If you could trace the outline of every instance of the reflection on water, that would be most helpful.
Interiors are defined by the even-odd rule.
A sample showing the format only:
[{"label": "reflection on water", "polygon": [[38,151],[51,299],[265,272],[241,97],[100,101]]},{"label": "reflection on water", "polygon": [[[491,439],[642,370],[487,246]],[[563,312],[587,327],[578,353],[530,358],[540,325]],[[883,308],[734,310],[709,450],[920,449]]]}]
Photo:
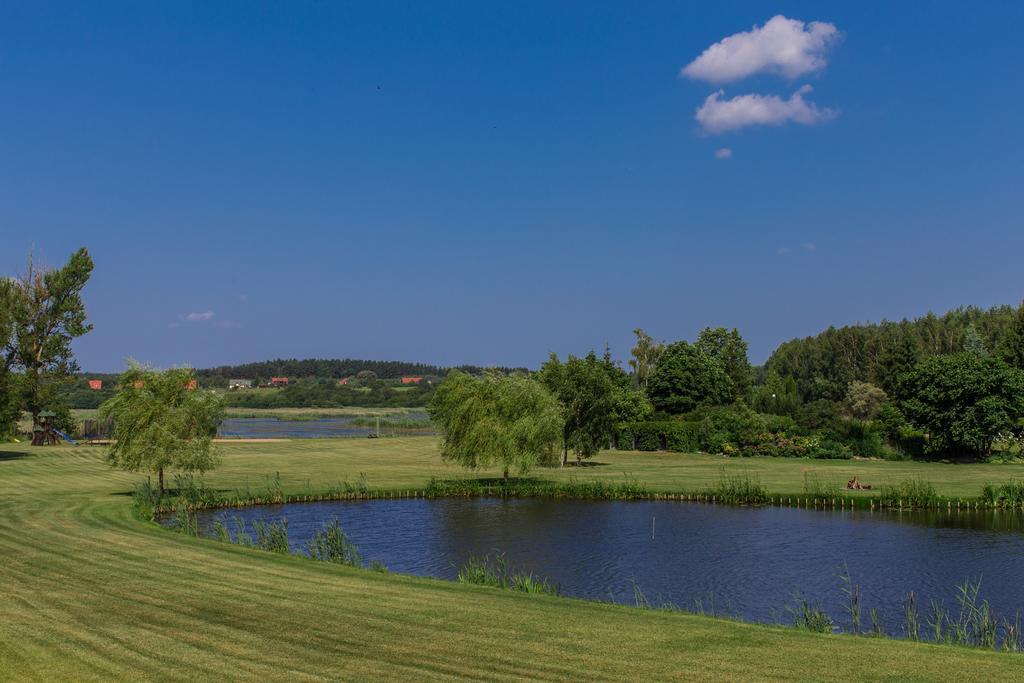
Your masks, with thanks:
[{"label": "reflection on water", "polygon": [[[557,582],[567,595],[633,604],[635,583],[651,602],[690,607],[699,599],[706,609],[759,621],[790,621],[785,608],[796,592],[821,602],[840,624],[843,614],[839,576],[844,562],[862,591],[864,611],[876,606],[889,633],[899,634],[902,621],[901,600],[913,590],[923,606],[936,597],[955,609],[956,585],[968,578],[982,579],[982,596],[991,602],[997,614],[1012,617],[1024,604],[1024,519],[1020,512],[911,512],[827,511],[772,507],[750,508],[674,502],[599,502],[532,499],[415,499],[317,503],[244,509],[225,514],[246,520],[287,518],[292,547],[300,552],[314,532],[336,515],[366,560],[380,560],[392,571],[451,579],[470,556],[502,552],[514,566]],[[200,531],[208,534],[214,520],[224,511],[202,513]]]}]

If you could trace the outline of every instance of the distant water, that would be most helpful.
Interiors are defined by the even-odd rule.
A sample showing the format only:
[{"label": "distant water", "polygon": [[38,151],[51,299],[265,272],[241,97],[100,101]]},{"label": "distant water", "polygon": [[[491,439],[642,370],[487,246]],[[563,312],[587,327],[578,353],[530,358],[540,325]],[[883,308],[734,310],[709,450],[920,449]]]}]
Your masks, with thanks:
[{"label": "distant water", "polygon": [[1017,511],[984,513],[829,511],[771,507],[735,507],[673,502],[594,502],[535,499],[410,499],[298,504],[200,513],[200,533],[209,534],[215,518],[286,520],[293,549],[302,552],[313,533],[336,516],[366,560],[380,560],[392,571],[452,580],[469,557],[502,552],[514,566],[557,582],[566,595],[634,604],[636,586],[652,604],[671,603],[692,608],[699,600],[706,610],[754,621],[792,623],[786,608],[797,592],[823,604],[837,623],[844,621],[840,575],[844,562],[863,595],[864,624],[869,624],[868,609],[877,607],[888,632],[899,635],[902,623],[901,601],[914,590],[923,616],[932,598],[943,600],[947,608],[956,610],[956,585],[968,578],[982,579],[982,593],[998,614],[1011,617],[1024,607],[1024,519]]},{"label": "distant water", "polygon": [[[351,424],[355,417],[334,417],[312,420],[283,420],[263,418],[228,418],[223,421],[218,431],[219,436],[225,438],[317,438],[340,437],[365,437],[377,431],[376,425],[371,427]],[[402,434],[407,435],[431,435],[433,430],[405,429],[393,426],[383,417],[380,422],[380,431],[382,435]],[[426,413],[412,413],[403,415],[401,419],[426,419]]]}]

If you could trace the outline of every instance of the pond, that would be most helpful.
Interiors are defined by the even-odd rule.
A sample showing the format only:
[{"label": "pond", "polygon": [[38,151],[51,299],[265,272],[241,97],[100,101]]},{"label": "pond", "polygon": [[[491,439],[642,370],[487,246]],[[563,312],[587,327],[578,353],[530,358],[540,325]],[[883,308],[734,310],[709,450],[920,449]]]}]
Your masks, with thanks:
[{"label": "pond", "polygon": [[[366,417],[343,416],[303,420],[294,420],[270,418],[228,418],[223,421],[218,429],[218,437],[225,438],[317,438],[364,437],[378,433],[377,424],[364,424]],[[380,418],[379,431],[382,436],[405,435],[429,435],[435,433],[432,428],[411,428],[404,426],[413,421],[426,421],[426,413],[411,413],[399,416],[402,422],[396,422],[385,417]]]},{"label": "pond", "polygon": [[1018,511],[985,513],[828,511],[773,507],[738,507],[676,502],[557,501],[548,499],[403,499],[297,504],[200,513],[200,533],[210,536],[215,519],[253,521],[286,519],[293,551],[302,552],[313,533],[336,517],[366,560],[380,560],[390,571],[454,580],[460,567],[473,556],[502,553],[513,566],[558,583],[564,595],[635,604],[635,587],[653,604],[669,603],[691,609],[699,602],[704,610],[752,621],[790,623],[795,592],[821,603],[835,621],[844,623],[841,574],[845,565],[861,590],[865,624],[871,607],[877,608],[888,633],[899,636],[903,622],[902,600],[914,590],[923,616],[933,598],[944,601],[947,609],[957,608],[956,587],[966,579],[981,579],[981,596],[990,601],[997,615],[1012,617],[1024,604],[1024,518]]}]

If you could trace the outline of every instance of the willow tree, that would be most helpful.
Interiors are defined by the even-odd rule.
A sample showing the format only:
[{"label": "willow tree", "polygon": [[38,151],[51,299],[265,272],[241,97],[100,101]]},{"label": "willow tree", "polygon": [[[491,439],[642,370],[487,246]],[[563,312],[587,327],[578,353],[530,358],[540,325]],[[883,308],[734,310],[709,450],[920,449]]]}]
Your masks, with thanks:
[{"label": "willow tree", "polygon": [[100,407],[100,414],[113,420],[113,442],[109,450],[108,459],[111,465],[131,472],[144,471],[157,473],[161,492],[165,490],[165,469],[183,472],[203,472],[214,468],[220,460],[212,442],[224,414],[222,399],[214,393],[196,389],[192,369],[174,368],[163,371],[152,370],[133,363],[120,377],[117,393]]},{"label": "willow tree", "polygon": [[558,446],[562,437],[563,423],[557,399],[540,383],[522,375],[503,375],[496,372],[477,377],[453,370],[438,389],[428,408],[429,414],[442,433],[441,452],[442,458],[471,469],[485,468],[496,464],[503,467],[505,481],[513,468],[523,475],[536,464],[552,464],[557,461]]}]

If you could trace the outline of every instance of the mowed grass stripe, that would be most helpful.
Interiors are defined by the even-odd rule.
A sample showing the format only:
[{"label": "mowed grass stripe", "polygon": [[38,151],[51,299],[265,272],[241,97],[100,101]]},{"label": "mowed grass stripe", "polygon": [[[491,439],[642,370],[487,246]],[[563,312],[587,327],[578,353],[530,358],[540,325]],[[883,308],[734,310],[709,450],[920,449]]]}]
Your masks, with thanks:
[{"label": "mowed grass stripe", "polygon": [[[686,615],[655,613],[582,601],[514,594],[482,588],[350,569],[179,536],[132,518],[128,493],[138,477],[108,470],[98,448],[28,449],[6,459],[0,446],[0,608],[0,678],[97,679],[124,677],[176,680],[190,678],[308,679],[320,678],[511,679],[526,676],[544,679],[586,678],[596,680],[680,677],[726,679],[814,678],[993,679],[1021,673],[1020,658],[997,653],[849,637],[832,637]],[[225,449],[224,467],[207,481],[225,489],[263,486],[264,477],[278,471],[288,493],[320,488],[365,473],[370,486],[420,488],[433,476],[464,476],[439,462],[431,439],[393,440],[369,444],[357,440],[305,443],[232,445]],[[703,456],[638,456],[648,486],[663,464],[669,487],[690,488],[701,477],[717,477],[719,464]],[[614,464],[551,475],[621,479],[627,454],[614,454]],[[792,484],[801,469],[789,467],[783,475]],[[682,472],[700,475],[683,487]]]}]

